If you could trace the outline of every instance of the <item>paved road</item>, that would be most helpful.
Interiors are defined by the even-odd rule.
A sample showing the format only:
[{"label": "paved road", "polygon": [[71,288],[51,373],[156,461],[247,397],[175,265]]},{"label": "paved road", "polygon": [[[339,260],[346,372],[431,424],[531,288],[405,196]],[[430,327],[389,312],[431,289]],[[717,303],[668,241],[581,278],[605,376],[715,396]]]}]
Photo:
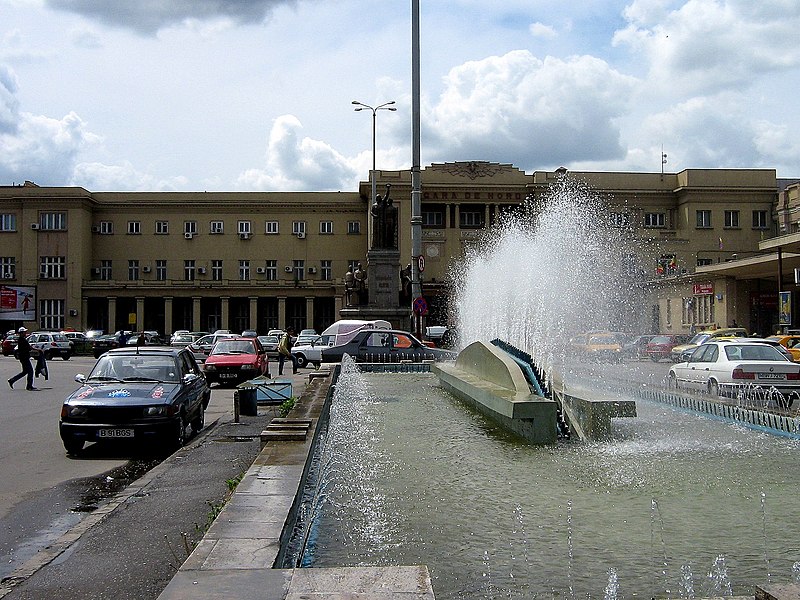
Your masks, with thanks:
[{"label": "paved road", "polygon": [[[22,569],[42,567],[63,544],[65,537],[95,525],[64,553],[25,581],[0,586],[0,597],[21,598],[69,597],[74,598],[156,598],[195,542],[200,539],[211,514],[228,492],[227,482],[248,468],[260,448],[258,435],[277,409],[260,408],[258,417],[242,417],[240,424],[233,422],[233,390],[214,387],[203,432],[166,460],[125,450],[113,455],[111,450],[90,447],[77,459],[67,458],[56,429],[63,396],[75,389],[74,374],[89,371],[95,359],[76,356],[69,361],[51,360],[49,382],[37,381],[38,392],[5,388],[0,396],[0,434],[4,440],[0,462],[0,578],[17,577]],[[19,362],[4,357],[0,359],[0,376],[6,379],[19,370]],[[107,517],[110,497],[124,487],[125,500]],[[303,371],[294,378],[297,396],[303,384]]]}]

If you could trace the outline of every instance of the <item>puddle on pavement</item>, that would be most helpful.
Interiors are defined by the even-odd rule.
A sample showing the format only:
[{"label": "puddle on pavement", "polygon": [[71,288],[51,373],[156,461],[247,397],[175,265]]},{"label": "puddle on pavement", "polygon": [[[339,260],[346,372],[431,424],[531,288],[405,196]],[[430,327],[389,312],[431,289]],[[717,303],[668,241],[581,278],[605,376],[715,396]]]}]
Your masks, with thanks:
[{"label": "puddle on pavement", "polygon": [[70,510],[74,512],[91,512],[97,509],[103,501],[113,496],[163,461],[161,459],[151,458],[147,459],[135,459],[123,465],[101,475],[81,480],[80,484],[83,489],[79,503]]}]

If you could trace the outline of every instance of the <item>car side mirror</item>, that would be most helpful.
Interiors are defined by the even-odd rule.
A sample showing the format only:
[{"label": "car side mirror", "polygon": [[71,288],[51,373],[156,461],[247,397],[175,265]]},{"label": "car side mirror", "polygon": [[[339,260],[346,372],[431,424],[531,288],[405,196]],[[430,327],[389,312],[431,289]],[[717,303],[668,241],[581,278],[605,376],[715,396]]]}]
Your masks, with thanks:
[{"label": "car side mirror", "polygon": [[194,373],[187,373],[183,378],[182,380],[184,384],[189,384],[193,382],[197,379],[198,379],[198,375]]},{"label": "car side mirror", "polygon": [[74,378],[75,381],[82,384],[86,382],[86,376],[83,374],[76,374]]}]

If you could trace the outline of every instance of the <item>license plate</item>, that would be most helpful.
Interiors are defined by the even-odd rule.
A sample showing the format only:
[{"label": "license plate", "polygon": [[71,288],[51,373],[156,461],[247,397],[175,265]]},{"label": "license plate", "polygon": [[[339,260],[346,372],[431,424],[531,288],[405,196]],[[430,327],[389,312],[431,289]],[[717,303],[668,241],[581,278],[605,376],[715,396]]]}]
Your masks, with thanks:
[{"label": "license plate", "polygon": [[221,378],[219,379],[234,379],[238,376],[234,373],[220,373],[219,377]]},{"label": "license plate", "polygon": [[97,436],[100,438],[134,438],[134,429],[99,429],[97,432]]},{"label": "license plate", "polygon": [[785,375],[781,373],[762,373],[758,375],[759,379],[764,379],[781,380],[785,379]]}]

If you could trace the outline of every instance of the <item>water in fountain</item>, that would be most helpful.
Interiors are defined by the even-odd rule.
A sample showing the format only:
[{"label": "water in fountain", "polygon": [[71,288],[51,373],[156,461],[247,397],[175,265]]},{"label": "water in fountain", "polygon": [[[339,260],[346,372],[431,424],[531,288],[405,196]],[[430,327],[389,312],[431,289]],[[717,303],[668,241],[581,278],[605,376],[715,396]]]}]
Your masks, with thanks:
[{"label": "water in fountain", "polygon": [[635,326],[625,322],[637,311],[632,309],[638,298],[634,279],[639,271],[634,250],[625,244],[629,232],[610,223],[609,211],[603,200],[569,175],[564,175],[555,182],[549,194],[536,204],[528,203],[518,213],[501,216],[496,227],[488,231],[480,242],[467,248],[464,261],[454,266],[451,275],[455,287],[454,316],[462,348],[474,340],[488,341],[500,338],[531,354],[536,364],[546,372],[554,362],[559,362],[567,341],[573,335],[594,330],[624,331]]},{"label": "water in fountain", "polygon": [[[696,592],[689,565],[698,565],[707,578],[696,597],[752,594],[752,585],[766,583],[768,569],[776,582],[795,577],[792,564],[798,560],[794,514],[796,458],[800,442],[677,411],[663,404],[639,401],[639,418],[616,421],[613,441],[543,447],[528,446],[442,391],[433,376],[422,374],[365,374],[348,364],[335,389],[326,453],[331,463],[324,507],[302,564],[315,567],[425,564],[430,568],[436,597],[441,600],[552,597],[570,599],[615,594],[617,598],[677,597],[692,598]],[[769,539],[770,557],[767,565],[761,541]],[[760,490],[766,490],[767,511]]]}]

